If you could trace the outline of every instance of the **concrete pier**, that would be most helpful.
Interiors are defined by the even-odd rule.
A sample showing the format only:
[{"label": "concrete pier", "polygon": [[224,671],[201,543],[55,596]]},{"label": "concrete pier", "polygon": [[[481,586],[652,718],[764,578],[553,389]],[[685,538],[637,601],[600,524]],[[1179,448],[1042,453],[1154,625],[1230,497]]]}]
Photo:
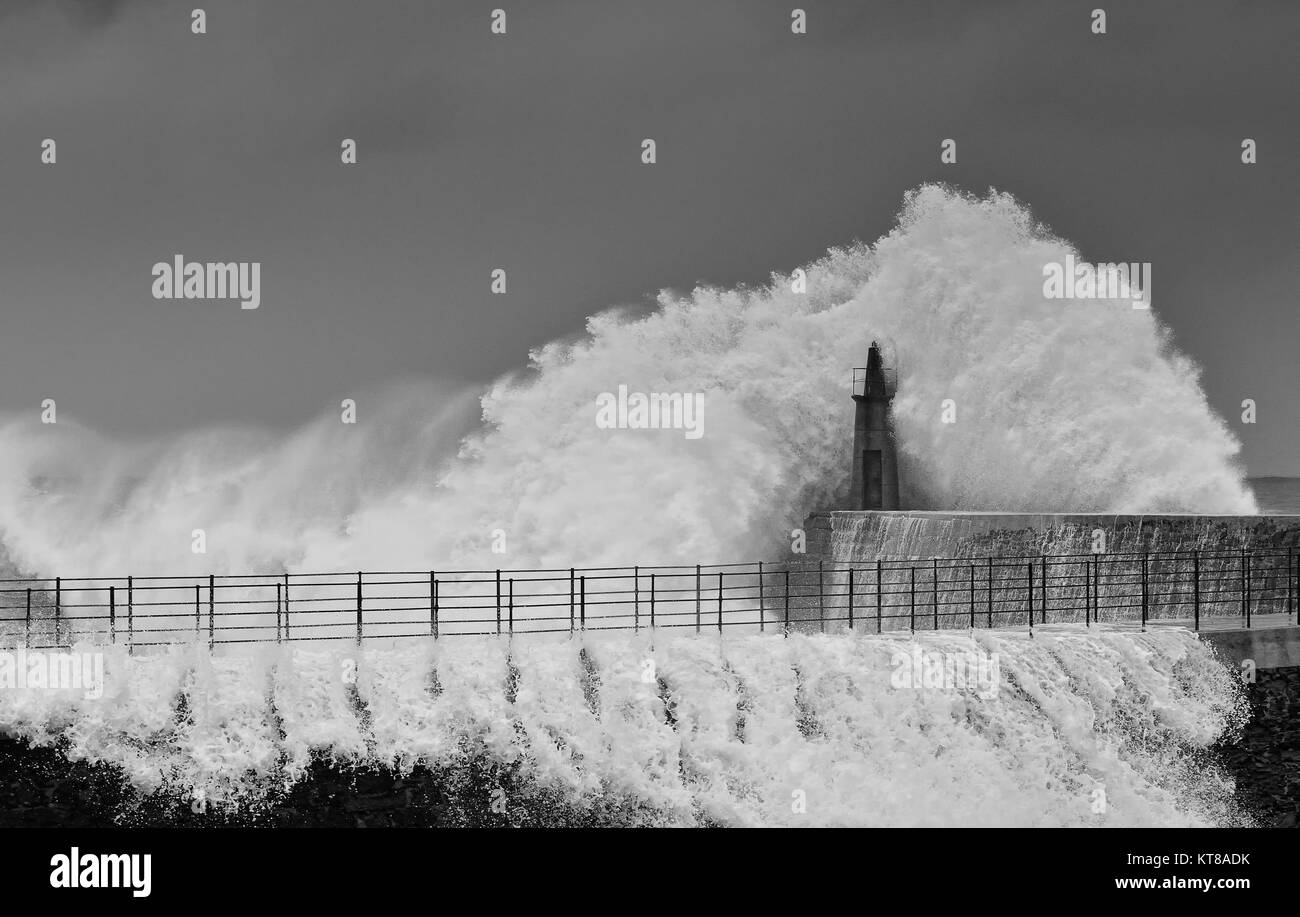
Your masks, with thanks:
[{"label": "concrete pier", "polygon": [[1184,514],[1118,515],[1114,514],[975,512],[901,510],[897,511],[840,511],[814,512],[805,519],[808,560],[863,560],[944,557],[1080,554],[1095,553],[1096,534],[1101,532],[1103,554],[1128,551],[1212,550],[1217,551],[1300,548],[1300,516],[1239,516]]}]

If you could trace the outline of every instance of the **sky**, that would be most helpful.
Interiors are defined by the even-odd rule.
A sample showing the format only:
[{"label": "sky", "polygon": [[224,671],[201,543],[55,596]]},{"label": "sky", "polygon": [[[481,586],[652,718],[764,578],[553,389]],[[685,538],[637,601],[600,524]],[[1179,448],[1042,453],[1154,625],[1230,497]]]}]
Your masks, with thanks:
[{"label": "sky", "polygon": [[[1299,285],[1300,5],[1285,1],[1107,4],[1107,35],[1092,34],[1090,11],[1102,2],[806,2],[808,34],[790,33],[790,4],[754,0],[567,0],[550,3],[301,0],[206,2],[207,35],[190,33],[190,5],[154,0],[0,0],[0,412],[36,412],[51,397],[65,416],[122,438],[232,423],[291,429],[358,393],[413,375],[480,384],[525,364],[529,349],[582,331],[585,317],[612,305],[647,303],[658,289],[760,282],[858,238],[870,242],[891,228],[905,191],[927,181],[1011,192],[1093,261],[1151,261],[1155,307],[1178,347],[1199,362],[1210,403],[1241,440],[1249,474],[1300,475]],[[178,252],[197,259],[262,262],[262,304],[152,299],[152,265]],[[491,34],[491,9],[506,3],[507,34]],[[508,269],[508,295],[490,293],[492,268]],[[357,165],[340,163],[341,139],[358,141]],[[40,163],[42,139],[57,140],[58,164]],[[940,163],[942,139],[957,139],[958,163]],[[658,143],[654,168],[639,162],[644,137]],[[1258,163],[1242,165],[1241,140],[1257,140]],[[1239,422],[1244,398],[1257,402],[1257,424]]]}]

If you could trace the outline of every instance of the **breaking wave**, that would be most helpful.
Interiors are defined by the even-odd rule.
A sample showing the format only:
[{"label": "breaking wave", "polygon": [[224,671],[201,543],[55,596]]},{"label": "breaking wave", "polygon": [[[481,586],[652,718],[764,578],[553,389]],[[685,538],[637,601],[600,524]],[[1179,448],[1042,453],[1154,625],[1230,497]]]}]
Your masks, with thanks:
[{"label": "breaking wave", "polygon": [[[777,549],[808,510],[833,505],[847,494],[852,412],[847,385],[873,338],[885,341],[900,378],[895,408],[905,507],[958,510],[1255,513],[1255,501],[1234,461],[1239,444],[1208,405],[1193,362],[1176,352],[1154,313],[1121,301],[1061,302],[1043,297],[1043,266],[1074,251],[1006,193],[977,198],[935,185],[908,193],[894,230],[874,243],[839,248],[805,267],[807,292],[793,292],[791,276],[775,275],[763,287],[699,288],[686,297],[663,292],[650,315],[605,312],[589,319],[583,339],[549,344],[531,353],[529,368],[478,393],[410,384],[360,402],[356,426],[331,413],[286,436],[212,428],[152,443],[122,443],[66,421],[50,426],[12,419],[0,424],[0,538],[14,565],[25,572],[68,575],[555,566],[723,561],[761,557]],[[680,430],[599,429],[595,422],[597,396],[623,385],[640,392],[704,393],[704,436],[688,440]],[[192,530],[204,529],[208,554],[191,553]],[[955,402],[957,423],[940,422],[944,399]],[[507,553],[490,552],[501,533]]]},{"label": "breaking wave", "polygon": [[[485,809],[494,797],[546,824],[572,822],[574,813],[593,813],[599,823],[676,825],[1029,826],[1207,826],[1245,823],[1232,801],[1233,780],[1211,759],[1210,748],[1243,721],[1241,684],[1190,631],[1166,628],[1147,633],[1061,626],[1022,633],[999,631],[907,635],[715,636],[629,634],[413,641],[399,648],[235,647],[211,657],[203,645],[175,646],[156,654],[129,656],[121,647],[106,647],[105,693],[90,701],[75,690],[0,690],[0,730],[37,746],[56,745],[71,759],[113,764],[140,793],[203,799],[217,814],[237,810],[254,816],[322,760],[342,774],[379,767],[406,776],[421,768],[438,776],[439,795],[467,793],[457,807]],[[996,661],[996,679],[978,683],[898,680],[901,659],[963,656]]]}]

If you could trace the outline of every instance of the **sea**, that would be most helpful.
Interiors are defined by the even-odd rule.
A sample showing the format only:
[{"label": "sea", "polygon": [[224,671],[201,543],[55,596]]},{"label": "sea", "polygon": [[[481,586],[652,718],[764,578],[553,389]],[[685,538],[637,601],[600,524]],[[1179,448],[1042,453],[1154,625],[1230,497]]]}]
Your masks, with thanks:
[{"label": "sea", "polygon": [[1300,477],[1285,477],[1272,476],[1249,478],[1249,484],[1255,493],[1261,514],[1300,515]]}]

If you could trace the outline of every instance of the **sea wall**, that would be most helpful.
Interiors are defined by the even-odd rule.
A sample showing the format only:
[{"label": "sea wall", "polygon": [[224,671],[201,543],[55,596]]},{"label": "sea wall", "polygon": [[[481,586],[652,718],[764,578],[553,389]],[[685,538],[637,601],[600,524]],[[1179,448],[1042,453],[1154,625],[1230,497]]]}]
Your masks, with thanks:
[{"label": "sea wall", "polygon": [[1034,556],[1093,553],[1094,533],[1103,532],[1105,552],[1274,549],[1300,546],[1300,516],[1038,514],[907,511],[834,511],[810,513],[804,524],[809,558],[831,560],[920,559],[934,557]]},{"label": "sea wall", "polygon": [[[1201,616],[1271,615],[1295,613],[1300,546],[1300,516],[1245,516],[968,513],[912,511],[836,511],[812,513],[805,521],[806,554],[791,565],[789,626],[801,630],[831,631],[846,628],[852,618],[882,615],[881,629],[1026,625],[1031,606],[1038,622],[1128,621],[1141,616],[1144,603],[1150,618],[1188,620]],[[786,605],[785,582],[772,575],[765,584],[765,605],[770,609]],[[848,583],[847,564],[857,565],[856,582]],[[933,558],[956,559],[957,563],[931,563]],[[876,561],[893,562],[877,573]],[[1243,551],[1264,552],[1245,558]]]}]

